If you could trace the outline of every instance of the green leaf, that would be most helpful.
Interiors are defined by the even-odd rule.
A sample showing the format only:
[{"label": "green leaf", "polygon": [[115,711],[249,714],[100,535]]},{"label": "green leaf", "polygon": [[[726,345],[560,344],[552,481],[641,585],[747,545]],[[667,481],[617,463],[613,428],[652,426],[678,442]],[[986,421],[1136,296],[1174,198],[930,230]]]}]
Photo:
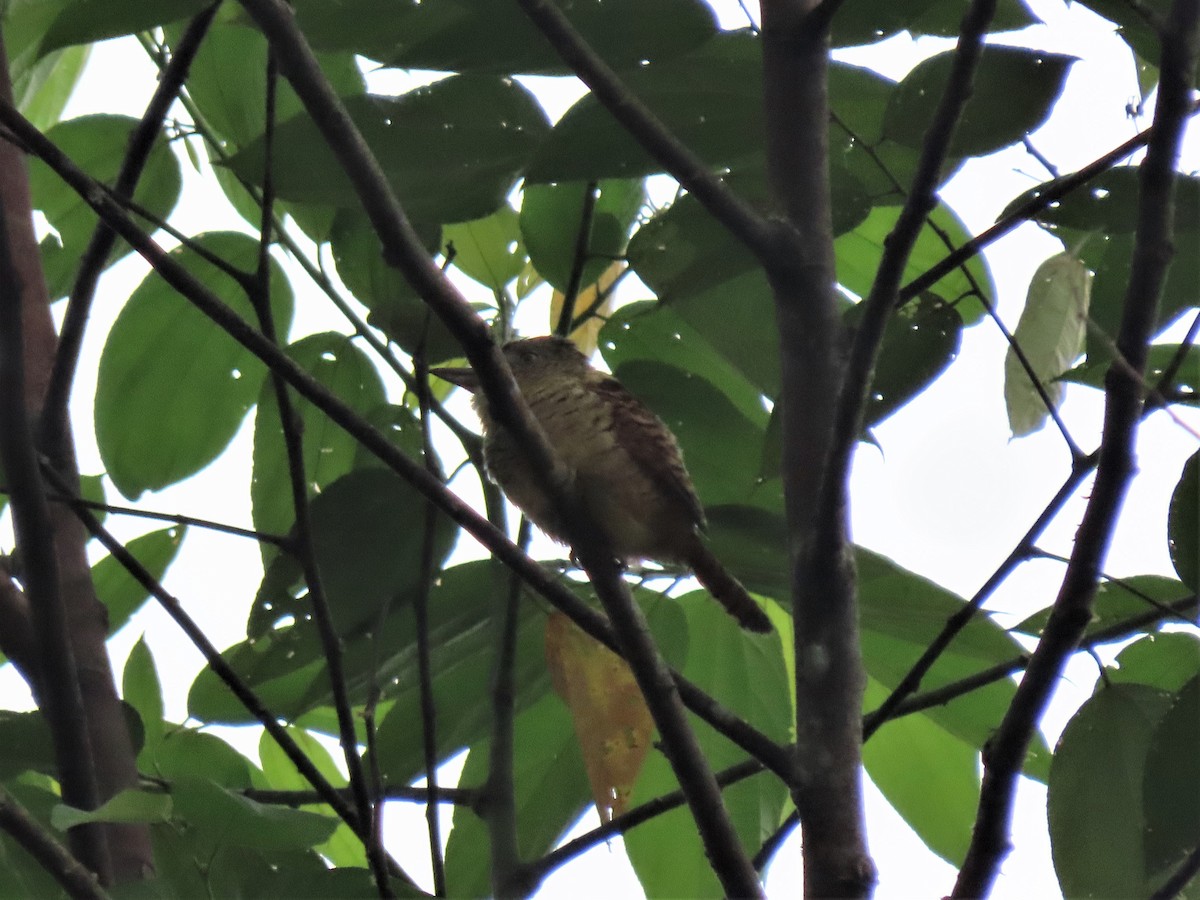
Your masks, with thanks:
[{"label": "green leaf", "polygon": [[[1095,632],[1105,629],[1134,616],[1149,612],[1153,603],[1171,604],[1194,595],[1185,585],[1174,579],[1152,575],[1125,577],[1120,582],[1106,581],[1099,586],[1093,607],[1092,620],[1085,635],[1084,641]],[[1049,620],[1050,607],[1029,617],[1011,630],[1027,634],[1040,634]]]},{"label": "green leaf", "polygon": [[[452,0],[430,4],[402,4],[372,0],[351,0],[334,7],[319,0],[301,0],[296,4],[297,18],[307,37],[318,47],[352,50],[395,67],[504,74],[574,75],[518,7],[504,0]],[[577,0],[571,3],[558,3],[569,20],[594,50],[615,68],[625,68],[672,56],[702,43],[716,32],[712,11],[696,0]]]},{"label": "green leaf", "polygon": [[22,73],[21,77],[14,79],[13,94],[18,110],[39,130],[46,131],[59,122],[62,113],[81,76],[90,54],[91,46],[79,46],[53,52],[38,60],[34,66]]},{"label": "green leaf", "polygon": [[108,3],[101,0],[75,0],[71,2],[56,1],[53,5],[61,10],[48,30],[41,46],[42,54],[72,44],[82,44],[149,30],[158,26],[196,15],[208,5],[208,0],[139,0],[127,3]]},{"label": "green leaf", "polygon": [[[353,471],[335,480],[312,500],[310,511],[314,554],[337,632],[345,638],[374,626],[384,605],[396,598],[408,599],[419,587],[421,575],[420,561],[424,537],[423,516],[413,517],[413,511],[427,508],[423,496],[393,473],[380,467]],[[435,572],[453,544],[455,531],[451,521],[438,513],[433,520],[432,564]],[[271,602],[273,618],[294,614],[298,622],[309,619],[308,599],[291,601],[277,596],[261,597],[255,603]]]},{"label": "green leaf", "polygon": [[1171,695],[1143,685],[1126,684],[1103,687],[1068,722],[1051,763],[1047,808],[1054,865],[1064,894],[1073,897],[1149,896],[1143,840],[1147,824],[1144,814],[1142,786],[1147,750],[1157,724],[1171,704]]},{"label": "green leaf", "polygon": [[[1027,294],[1026,303],[1012,338],[1021,349],[1030,368],[1056,410],[1061,404],[1065,386],[1057,379],[1072,366],[1083,350],[1086,336],[1092,274],[1076,256],[1066,251],[1046,259],[1034,273]],[[1050,412],[1014,349],[1010,345],[1005,360],[1005,397],[1010,428],[1014,437],[1022,437],[1041,429],[1048,419]]]},{"label": "green leaf", "polygon": [[[1066,229],[1083,234],[1100,231],[1105,236],[1133,234],[1138,225],[1139,166],[1119,166],[1100,173],[1083,188],[1071,191],[1038,214],[1036,221],[1055,229]],[[1200,229],[1200,177],[1180,173],[1176,179],[1174,205],[1175,227],[1182,232],[1194,232]],[[1002,218],[1036,197],[1058,187],[1059,181],[1051,180],[1025,192],[1008,204]]]},{"label": "green leaf", "polygon": [[[263,134],[265,127],[265,106],[267,42],[258,30],[231,22],[216,22],[210,29],[188,71],[187,86],[188,94],[202,114],[205,125],[220,139],[235,148],[246,145]],[[364,81],[351,53],[318,55],[322,72],[340,97],[348,97],[363,93]],[[287,80],[280,77],[277,81],[275,104],[276,121],[283,121],[302,114],[304,107]],[[174,39],[183,29],[168,29],[168,39]]]},{"label": "green leaf", "polygon": [[[266,371],[257,358],[232,339],[152,271],[131,296],[110,331],[100,361],[95,407],[97,442],[109,476],[122,494],[133,499],[147,490],[159,490],[203,469],[227,447],[257,396]],[[256,322],[250,302],[237,281],[183,246],[171,252],[174,259],[242,317]],[[258,259],[258,242],[242,234],[218,232],[198,236],[195,243],[242,271],[253,271]],[[292,317],[292,293],[280,267],[271,260],[271,296],[276,328],[285,337]]]},{"label": "green leaf", "polygon": [[1162,716],[1153,732],[1145,758],[1142,787],[1144,819],[1143,845],[1147,874],[1170,874],[1200,842],[1200,803],[1195,802],[1195,787],[1200,784],[1200,756],[1195,752],[1200,743],[1200,676],[1195,676],[1173,696],[1171,706]]},{"label": "green leaf", "polygon": [[201,778],[234,789],[251,787],[251,769],[249,761],[228,744],[213,734],[190,729],[179,728],[166,734],[154,752],[152,773],[170,782],[188,778]]},{"label": "green leaf", "polygon": [[52,739],[44,716],[40,711],[26,712],[0,711],[0,780],[6,781],[22,772],[29,770],[41,772],[48,775],[58,776]]},{"label": "green leaf", "polygon": [[[259,755],[267,788],[278,790],[311,790],[312,786],[272,737],[264,731],[259,742]],[[367,867],[366,853],[361,839],[344,822],[340,822],[330,839],[314,849],[336,866],[354,866]],[[332,786],[338,788],[346,786],[347,780],[324,745],[303,728],[291,726],[286,730],[303,753]],[[326,809],[321,803],[298,807],[311,812],[322,812]]]},{"label": "green leaf", "polygon": [[[949,152],[950,158],[990,154],[1016,142],[1042,125],[1062,90],[1069,68],[1076,58],[1046,52],[989,44],[983,50],[974,79],[971,94],[951,141]],[[940,102],[952,67],[954,52],[947,51],[929,58],[916,66],[896,87],[884,118],[884,135],[909,147],[920,148]]]},{"label": "green leaf", "polygon": [[442,233],[448,254],[450,245],[454,248],[453,265],[465,274],[494,291],[499,291],[520,274],[528,259],[523,245],[516,212],[510,205],[505,205],[489,216],[474,221],[445,226]]},{"label": "green leaf", "polygon": [[1195,453],[1185,464],[1181,476],[1173,492],[1168,515],[1168,535],[1171,558],[1181,580],[1193,590],[1200,590],[1200,453]]},{"label": "green leaf", "polygon": [[[274,386],[265,380],[260,393],[255,420],[251,496],[253,524],[258,531],[274,534],[286,534],[292,529],[295,518],[288,463]],[[364,415],[384,402],[385,393],[382,381],[372,362],[347,336],[334,333],[321,333],[306,337],[287,348],[288,355],[313,378],[334,393],[351,408]],[[293,396],[292,403],[301,425],[304,470],[309,496],[315,494],[352,469],[358,443],[307,400]],[[265,543],[261,545],[264,564],[269,564],[279,552],[277,547]]]},{"label": "green leaf", "polygon": [[[43,267],[50,297],[54,299],[67,295],[74,281],[80,260],[98,223],[98,217],[80,196],[39,160],[30,156],[28,163],[33,206],[43,212],[55,233],[41,241]],[[137,125],[137,120],[123,116],[96,115],[72,119],[52,127],[46,135],[78,166],[98,181],[110,184],[115,181],[125,154],[130,134]],[[152,149],[143,174],[134,193],[134,201],[155,216],[166,219],[178,200],[181,182],[178,163],[163,139],[158,139]],[[109,265],[131,252],[128,244],[118,241],[105,265]],[[90,2],[89,6],[107,5]]]},{"label": "green leaf", "polygon": [[1179,632],[1166,632],[1146,636],[1129,644],[1115,659],[1115,670],[1110,666],[1105,671],[1109,682],[1140,684],[1171,693],[1177,693],[1200,672],[1200,642],[1194,634]]},{"label": "green leaf", "polygon": [[[953,865],[961,865],[968,847],[979,794],[979,779],[977,773],[978,747],[950,732],[924,714],[904,716],[882,729],[863,746],[863,760],[868,774],[887,799],[932,851]],[[869,679],[864,701],[866,708],[875,708],[884,701],[890,692],[876,681]]]},{"label": "green leaf", "polygon": [[[625,305],[614,312],[601,330],[598,344],[604,358],[612,372],[636,360],[665,364],[686,372],[696,373],[716,385],[741,414],[750,420],[761,420],[763,411],[762,389],[748,380],[749,373],[738,370],[737,363],[745,360],[749,369],[755,348],[769,353],[775,349],[752,343],[747,338],[755,333],[749,321],[744,329],[724,329],[736,340],[741,337],[741,346],[723,342],[728,352],[722,352],[682,317],[673,306],[643,301]],[[699,320],[709,333],[717,333],[717,322]]]},{"label": "green leaf", "polygon": [[[872,44],[898,33],[907,32],[914,37],[921,35],[956,37],[961,29],[962,7],[955,3],[930,3],[926,0],[896,0],[884,5],[868,0],[849,0],[839,6],[833,20],[831,41],[835,47]],[[990,33],[1019,29],[1041,22],[1018,0],[1000,0],[989,26]]]},{"label": "green leaf", "polygon": [[[515,81],[496,77],[459,75],[397,97],[353,96],[344,99],[347,110],[378,160],[410,219],[421,222],[461,222],[483,217],[500,208],[548,128],[544,114],[533,95]],[[301,114],[278,123],[272,172],[277,195],[285,200],[357,208],[358,195],[310,118]],[[260,137],[239,151],[230,162],[233,171],[257,184],[262,180],[264,145]]]},{"label": "green leaf", "polygon": [[[92,568],[92,578],[98,597],[107,609],[108,634],[112,635],[122,628],[149,598],[150,594],[127,570],[116,558],[107,555]],[[160,582],[176,556],[186,533],[186,527],[175,526],[135,538],[126,544],[126,549]]]},{"label": "green leaf", "polygon": [[[884,420],[910,401],[946,370],[957,357],[961,342],[963,324],[957,308],[949,305],[933,294],[924,294],[913,302],[908,303],[889,318],[876,364],[870,393],[864,413],[864,425],[869,428]],[[857,312],[865,308],[859,303],[846,314],[847,324],[852,326],[860,317]]]},{"label": "green leaf", "polygon": [[327,840],[336,828],[337,820],[331,817],[287,808],[264,805],[229,790],[210,780],[197,777],[182,777],[171,786],[175,814],[192,827],[199,829],[221,843],[266,851],[307,849]]},{"label": "green leaf", "polygon": [[[334,219],[330,239],[333,258],[339,276],[360,302],[370,310],[369,323],[380,329],[405,352],[412,355],[423,344],[428,362],[439,362],[462,355],[461,347],[442,322],[429,308],[399,271],[384,262],[381,243],[364,214],[358,211],[341,210]],[[436,248],[440,239],[440,229],[434,228],[431,234],[422,234],[428,249]]]},{"label": "green leaf", "polygon": [[141,720],[144,737],[143,747],[139,757],[148,763],[164,732],[164,711],[161,687],[152,653],[143,636],[132,649],[125,665],[122,682],[122,693],[124,701],[135,709]]},{"label": "green leaf", "polygon": [[[682,673],[773,739],[782,742],[789,740],[792,714],[787,674],[779,634],[753,636],[742,632],[703,590],[681,597],[680,605],[686,614],[690,651]],[[624,836],[630,859],[648,897],[688,897],[721,896],[721,889],[707,861],[688,809],[679,808],[646,822]],[[722,791],[726,807],[745,850],[752,855],[780,821],[787,789],[773,776],[758,775]],[[677,789],[678,783],[664,756],[651,753],[634,790],[630,807]],[[742,761],[745,754],[707,728],[698,728],[695,734],[712,768],[717,771]]]},{"label": "green leaf", "polygon": [[[575,260],[576,247],[583,220],[583,203],[589,182],[570,181],[553,184],[532,184],[525,187],[519,221],[520,229],[532,263],[539,275],[559,291],[566,292]],[[594,284],[615,259],[624,253],[632,224],[645,199],[642,179],[615,179],[598,182],[587,253],[580,283],[582,289]]]},{"label": "green leaf", "polygon": [[172,798],[168,794],[129,789],[120,792],[96,809],[87,811],[60,804],[51,811],[51,824],[61,831],[83,824],[94,822],[135,823],[165,822],[172,811]]},{"label": "green leaf", "polygon": [[[1200,348],[1189,346],[1184,351],[1183,360],[1177,371],[1172,384],[1164,386],[1165,392],[1172,395],[1172,401],[1194,405],[1200,402]],[[1107,357],[1086,361],[1063,375],[1061,379],[1103,390],[1107,373],[1112,363]],[[1145,383],[1157,386],[1163,375],[1178,355],[1182,344],[1156,344],[1149,347]]]},{"label": "green leaf", "polygon": [[[837,238],[835,244],[839,284],[855,295],[863,298],[869,294],[883,252],[885,240],[897,224],[900,208],[893,206],[875,207],[868,218],[852,231]],[[940,262],[955,248],[963,246],[972,236],[953,211],[941,205],[929,216],[929,223],[920,232],[904,271],[903,283],[910,283]],[[927,290],[938,295],[955,308],[966,326],[972,325],[984,315],[984,307],[976,298],[976,285],[991,303],[995,303],[996,291],[990,271],[977,255],[961,267],[949,272]]]},{"label": "green leaf", "polygon": [[[467,746],[475,746],[491,732],[491,710],[488,693],[494,658],[495,632],[508,590],[508,578],[498,577],[498,569],[488,561],[475,561],[444,570],[429,596],[430,641],[434,699],[437,712],[437,744],[439,761]],[[378,765],[392,783],[407,783],[422,774],[424,767],[415,628],[407,616],[402,630],[385,644],[393,654],[383,671],[397,680],[386,693],[395,703],[380,724],[375,749]],[[529,707],[546,694],[551,684],[544,660],[544,617],[530,599],[523,598],[518,627],[515,677],[517,712]]]},{"label": "green leaf", "polygon": [[[550,851],[589,804],[591,797],[587,777],[568,709],[556,695],[549,694],[513,720],[514,768],[513,774],[515,810],[518,826],[518,848],[522,859],[535,859]],[[453,826],[446,847],[447,889],[451,896],[479,897],[491,894],[490,847],[486,825],[468,806],[457,806],[454,813]],[[486,781],[489,768],[490,741],[474,743],[463,767],[459,783],[464,786],[480,786]]]}]

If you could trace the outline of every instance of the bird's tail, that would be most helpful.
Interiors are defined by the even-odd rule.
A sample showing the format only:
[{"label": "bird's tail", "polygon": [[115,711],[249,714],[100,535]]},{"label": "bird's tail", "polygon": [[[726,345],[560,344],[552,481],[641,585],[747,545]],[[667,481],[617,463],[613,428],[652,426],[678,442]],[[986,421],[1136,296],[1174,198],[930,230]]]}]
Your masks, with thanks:
[{"label": "bird's tail", "polygon": [[769,618],[738,580],[724,567],[707,546],[697,538],[686,562],[693,570],[698,581],[726,610],[746,630],[759,633],[768,633],[773,630]]}]

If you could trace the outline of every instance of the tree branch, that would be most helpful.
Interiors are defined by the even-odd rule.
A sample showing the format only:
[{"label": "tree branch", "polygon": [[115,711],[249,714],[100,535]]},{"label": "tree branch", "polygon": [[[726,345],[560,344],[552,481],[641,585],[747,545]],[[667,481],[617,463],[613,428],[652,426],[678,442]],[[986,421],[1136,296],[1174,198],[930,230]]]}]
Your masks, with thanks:
[{"label": "tree branch", "polygon": [[6,832],[31,855],[54,880],[73,898],[80,900],[107,900],[108,895],[99,884],[95,875],[84,866],[5,789],[0,786],[0,828]]},{"label": "tree branch", "polygon": [[804,827],[804,889],[806,897],[867,896],[876,879],[867,847],[862,800],[860,714],[865,678],[862,667],[845,479],[829,487],[840,499],[823,520],[816,513],[823,484],[829,479],[827,466],[842,372],[843,327],[836,295],[828,143],[828,22],[812,0],[762,0],[763,79],[768,179],[791,238],[765,266],[773,293],[780,341],[781,389],[777,411],[781,413],[784,488],[787,519],[796,667],[796,746],[790,787]]},{"label": "tree branch", "polygon": [[[26,289],[14,267],[8,232],[9,205],[0,193],[0,386],[0,462],[12,483],[11,504],[16,543],[22,559],[22,579],[29,604],[35,644],[36,686],[42,711],[50,729],[64,802],[87,811],[97,808],[101,802],[87,722],[62,591],[52,523],[39,472],[32,427],[25,401],[26,392],[23,299]],[[89,823],[69,831],[76,854],[104,883],[112,883],[113,867],[103,827]]]},{"label": "tree branch", "polygon": [[1174,0],[1164,35],[1155,133],[1140,171],[1138,222],[1129,283],[1116,344],[1134,372],[1113,366],[1106,377],[1106,407],[1102,442],[1094,485],[1051,616],[1012,702],[984,756],[984,774],[974,834],[952,896],[967,897],[987,895],[1008,850],[1008,832],[1017,779],[1033,733],[1068,656],[1076,649],[1089,621],[1099,575],[1122,500],[1134,470],[1134,440],[1143,403],[1140,382],[1171,256],[1177,160],[1195,72],[1200,18],[1200,0]]}]

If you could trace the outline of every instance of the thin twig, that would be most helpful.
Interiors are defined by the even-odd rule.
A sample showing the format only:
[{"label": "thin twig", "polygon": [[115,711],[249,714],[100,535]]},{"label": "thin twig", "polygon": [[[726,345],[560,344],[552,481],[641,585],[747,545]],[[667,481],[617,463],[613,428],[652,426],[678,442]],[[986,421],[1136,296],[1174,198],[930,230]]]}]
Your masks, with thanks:
[{"label": "thin twig", "polygon": [[585,186],[572,264],[561,310],[555,330],[556,334],[566,338],[571,332],[574,314],[585,266],[589,259],[589,249],[596,205],[598,197],[598,183],[590,180]]},{"label": "thin twig", "polygon": [[1171,900],[1180,895],[1192,880],[1200,871],[1200,845],[1197,845],[1178,866],[1165,883],[1151,895],[1149,900]]},{"label": "thin twig", "polygon": [[[290,546],[290,540],[287,536],[268,533],[242,527],[184,515],[167,513],[105,503],[49,492],[46,499],[51,502],[75,505],[94,511],[164,522],[199,528],[251,539],[283,548]],[[8,487],[0,485],[0,494],[10,494]]]},{"label": "thin twig", "polygon": [[[416,635],[422,730],[422,746],[428,795],[425,812],[435,896],[446,897],[446,881],[438,805],[440,793],[437,768],[437,713],[434,696],[428,613],[430,592],[434,579],[434,556],[438,511],[431,501],[425,500],[419,587],[413,601]],[[415,378],[417,388],[423,455],[426,469],[434,477],[445,480],[438,468],[430,430],[430,389],[423,339],[414,356]]]},{"label": "thin twig", "polygon": [[[520,897],[530,893],[517,883],[517,875],[521,872],[515,800],[514,765],[514,727],[516,694],[515,673],[521,590],[521,580],[514,573],[509,577],[500,628],[496,635],[496,647],[491,676],[491,725],[487,779],[481,793],[481,812],[488,828],[492,892],[496,898]],[[518,546],[526,549],[532,534],[532,526],[523,516],[518,529]]]}]

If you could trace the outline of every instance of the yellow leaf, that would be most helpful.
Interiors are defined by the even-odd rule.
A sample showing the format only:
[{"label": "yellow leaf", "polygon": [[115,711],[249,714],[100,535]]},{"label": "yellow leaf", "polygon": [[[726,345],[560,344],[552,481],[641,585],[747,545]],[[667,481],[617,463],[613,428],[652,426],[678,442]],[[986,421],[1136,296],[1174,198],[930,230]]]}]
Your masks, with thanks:
[{"label": "yellow leaf", "polygon": [[[622,261],[614,261],[602,274],[596,282],[578,293],[572,317],[577,320],[587,312],[593,313],[584,323],[572,331],[569,336],[585,355],[590,356],[596,349],[599,331],[613,308],[613,295],[609,290],[623,269]],[[555,289],[552,298],[550,316],[550,330],[556,329],[566,296]]]},{"label": "yellow leaf", "polygon": [[654,729],[652,719],[630,669],[621,658],[583,632],[564,614],[555,611],[548,619],[546,629],[546,656],[554,687],[570,710],[597,809],[605,823],[625,811],[633,788],[646,756]]}]

